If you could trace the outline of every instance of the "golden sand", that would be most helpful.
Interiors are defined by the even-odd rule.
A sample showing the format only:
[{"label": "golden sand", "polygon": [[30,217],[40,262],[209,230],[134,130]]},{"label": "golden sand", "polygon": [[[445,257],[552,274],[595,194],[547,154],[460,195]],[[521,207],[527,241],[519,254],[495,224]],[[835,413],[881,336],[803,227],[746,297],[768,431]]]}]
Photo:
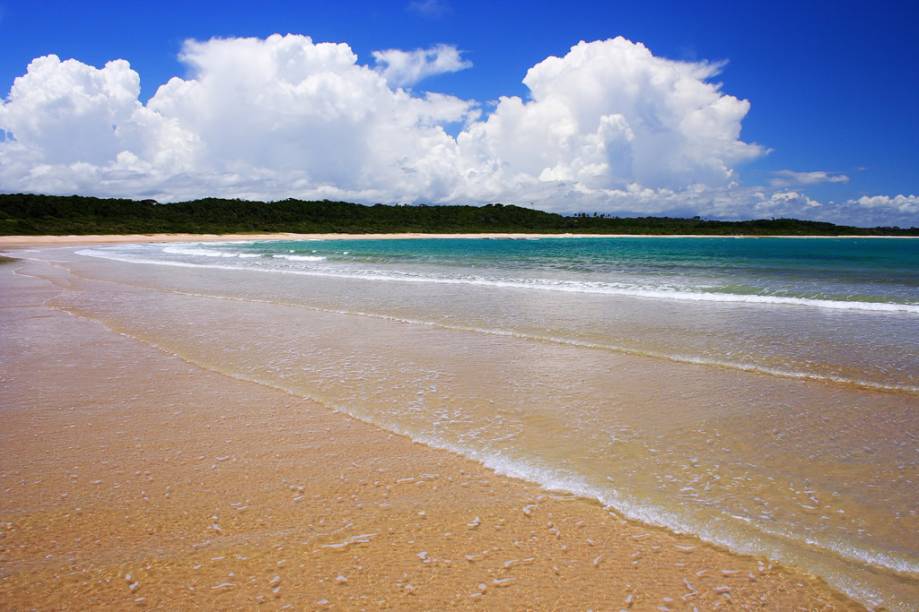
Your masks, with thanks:
[{"label": "golden sand", "polygon": [[[513,233],[490,232],[486,233],[363,233],[359,234],[345,233],[291,233],[275,232],[265,233],[204,234],[174,233],[105,235],[48,235],[34,236],[22,235],[0,236],[0,248],[18,248],[30,246],[40,246],[176,242],[212,242],[242,240],[379,240],[387,239],[480,238],[510,238],[515,239],[552,237],[583,238],[649,237],[668,238],[720,238],[726,235],[712,234],[693,235],[687,234],[621,234]],[[778,236],[738,236],[728,234],[733,238],[859,238],[914,239],[917,236],[802,236],[798,235]]]},{"label": "golden sand", "polygon": [[497,475],[471,460],[427,447],[282,392],[212,372],[44,304],[57,291],[47,282],[15,274],[16,264],[0,267],[0,357],[2,361],[0,458],[0,607],[7,609],[245,608],[414,609],[474,608],[489,609],[847,609],[859,607],[810,576],[622,519],[595,503]]}]

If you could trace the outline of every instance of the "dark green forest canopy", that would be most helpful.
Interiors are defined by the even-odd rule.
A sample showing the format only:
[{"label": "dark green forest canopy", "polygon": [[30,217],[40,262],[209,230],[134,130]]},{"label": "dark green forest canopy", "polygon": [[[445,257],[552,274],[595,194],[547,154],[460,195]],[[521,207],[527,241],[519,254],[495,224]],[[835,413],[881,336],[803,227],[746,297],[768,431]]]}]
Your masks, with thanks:
[{"label": "dark green forest canopy", "polygon": [[628,234],[795,235],[919,235],[919,228],[904,229],[892,227],[862,228],[791,219],[735,221],[706,220],[701,218],[637,217],[618,217],[582,214],[565,216],[511,205],[491,204],[483,206],[363,205],[343,202],[287,200],[276,202],[263,202],[209,198],[185,202],[162,204],[149,200],[106,199],[78,196],[54,196],[23,194],[0,194],[0,235],[124,234],[129,233],[246,233],[255,232],[328,233],[460,232],[467,233],[503,232]]}]

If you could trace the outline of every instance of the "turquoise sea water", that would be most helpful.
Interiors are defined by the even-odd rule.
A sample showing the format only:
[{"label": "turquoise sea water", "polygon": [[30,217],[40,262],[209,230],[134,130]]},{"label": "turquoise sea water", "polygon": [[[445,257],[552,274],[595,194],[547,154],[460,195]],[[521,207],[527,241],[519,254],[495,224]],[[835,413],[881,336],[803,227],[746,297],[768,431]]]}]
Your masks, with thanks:
[{"label": "turquoise sea water", "polygon": [[693,534],[733,549],[804,567],[864,603],[909,611],[919,598],[919,241],[910,239],[628,238],[328,240],[122,245],[81,249],[56,261],[74,271],[66,306],[218,371],[282,388],[431,445],[451,449],[508,474],[594,498],[630,518]]},{"label": "turquoise sea water", "polygon": [[919,306],[919,240],[862,239],[704,238],[631,237],[627,238],[560,238],[476,240],[464,239],[259,242],[244,244],[200,245],[192,248],[166,247],[165,254],[208,256],[258,255],[275,265],[308,264],[317,271],[354,275],[389,274],[394,277],[474,282],[521,283],[536,288],[620,292],[663,292],[662,297],[681,298],[688,294],[710,294],[710,300],[759,298],[904,305],[909,310]]}]

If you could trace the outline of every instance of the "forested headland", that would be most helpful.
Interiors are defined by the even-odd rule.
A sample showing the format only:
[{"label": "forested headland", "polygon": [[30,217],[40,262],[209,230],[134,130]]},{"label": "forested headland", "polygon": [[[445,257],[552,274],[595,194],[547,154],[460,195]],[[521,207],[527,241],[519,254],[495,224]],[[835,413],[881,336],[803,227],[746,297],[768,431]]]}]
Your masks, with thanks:
[{"label": "forested headland", "polygon": [[740,221],[663,217],[619,217],[596,214],[561,215],[512,205],[492,204],[481,206],[455,205],[364,205],[344,202],[288,200],[269,202],[211,198],[164,204],[150,200],[108,199],[79,196],[56,196],[25,194],[0,194],[0,235],[53,235],[163,233],[244,233],[267,232],[316,233],[484,233],[488,232],[547,233],[749,235],[919,235],[919,228],[876,227],[863,228],[792,219],[767,219]]}]

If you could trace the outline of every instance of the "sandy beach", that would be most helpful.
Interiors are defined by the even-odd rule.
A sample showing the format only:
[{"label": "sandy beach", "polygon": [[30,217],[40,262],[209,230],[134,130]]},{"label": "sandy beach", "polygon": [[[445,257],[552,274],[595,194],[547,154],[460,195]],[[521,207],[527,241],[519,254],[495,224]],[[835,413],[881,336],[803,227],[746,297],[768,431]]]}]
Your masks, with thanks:
[{"label": "sandy beach", "polygon": [[290,393],[194,362],[57,302],[75,280],[59,267],[28,260],[0,265],[0,309],[3,427],[0,431],[0,606],[9,609],[243,608],[294,609],[857,609],[861,607],[807,574],[628,520],[595,502],[499,475],[473,461],[414,442]]},{"label": "sandy beach", "polygon": [[[646,235],[634,234],[568,234],[526,233],[387,233],[383,234],[367,233],[360,234],[334,233],[307,234],[289,233],[215,234],[199,234],[168,233],[162,234],[82,235],[0,236],[0,248],[12,249],[33,246],[58,246],[174,242],[212,242],[246,240],[366,240],[444,238],[463,239],[499,238],[518,239],[555,237],[560,238],[596,238],[641,237]],[[914,239],[916,236],[731,236],[738,238],[848,238],[897,239]],[[719,235],[647,235],[656,237],[679,238],[719,238]]]}]

